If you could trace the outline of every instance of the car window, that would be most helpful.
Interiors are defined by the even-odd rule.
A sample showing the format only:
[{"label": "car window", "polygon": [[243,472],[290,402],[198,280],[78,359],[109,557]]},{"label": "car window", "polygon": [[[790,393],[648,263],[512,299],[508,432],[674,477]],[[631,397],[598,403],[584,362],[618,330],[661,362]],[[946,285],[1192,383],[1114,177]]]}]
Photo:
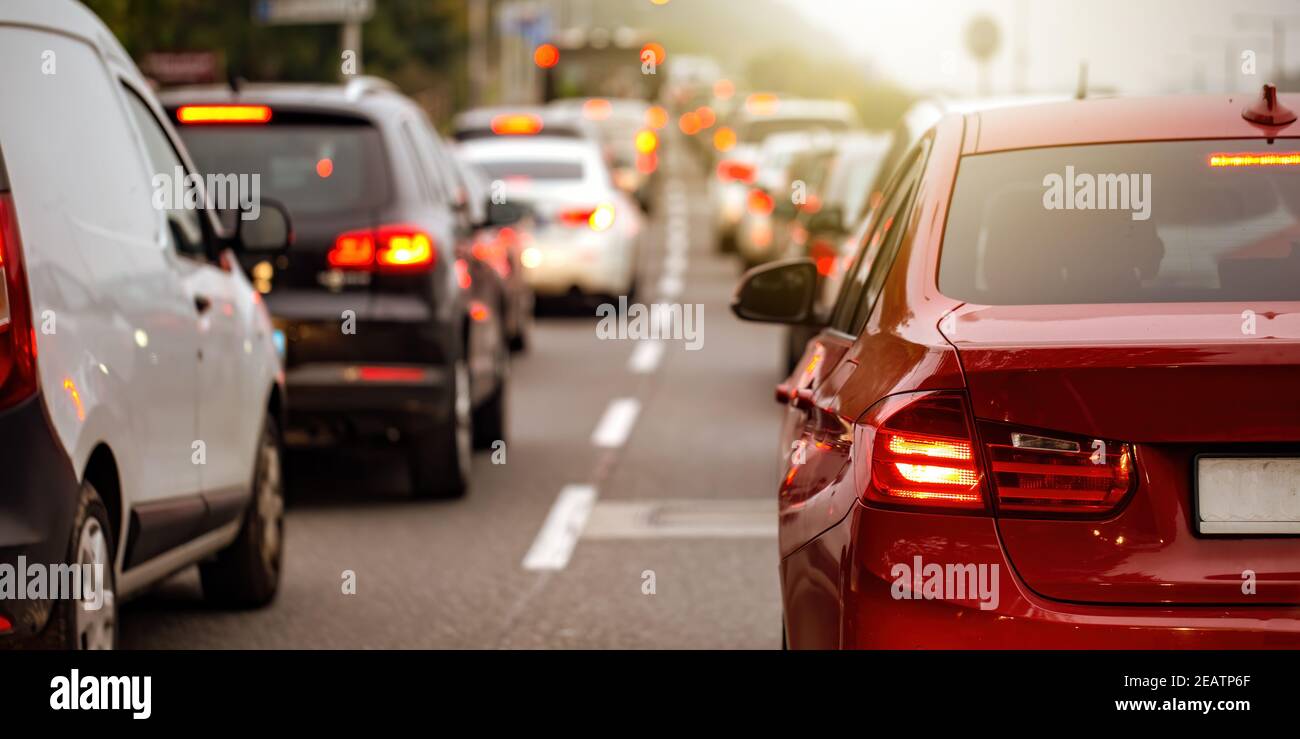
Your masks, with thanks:
[{"label": "car window", "polygon": [[1291,148],[1250,140],[1144,142],[1044,148],[964,157],[956,184],[940,259],[939,286],[945,295],[974,303],[996,305],[1143,303],[1300,300],[1300,167]]},{"label": "car window", "polygon": [[907,158],[910,162],[888,188],[884,203],[874,217],[875,223],[867,232],[849,276],[842,287],[832,319],[832,327],[847,334],[855,336],[861,331],[897,252],[924,161],[923,145],[917,147]]},{"label": "car window", "polygon": [[[153,113],[139,96],[129,87],[123,86],[128,103],[128,109],[144,141],[148,157],[156,181],[173,188],[173,193],[182,183],[175,182],[179,173],[186,173],[182,161]],[[207,258],[201,219],[203,215],[201,209],[186,206],[184,198],[169,197],[164,199],[168,228],[167,232],[173,246],[179,253],[196,258]]]},{"label": "car window", "polygon": [[443,201],[443,193],[432,184],[435,176],[435,166],[426,147],[421,147],[417,140],[419,138],[412,123],[408,120],[402,123],[402,135],[403,145],[406,150],[409,161],[413,163],[417,179],[420,184],[420,188],[426,201],[436,203]]},{"label": "car window", "polygon": [[277,118],[269,125],[217,125],[183,126],[179,132],[199,169],[259,177],[261,196],[281,201],[294,216],[343,215],[363,218],[390,199],[391,175],[381,133],[367,121],[300,115]]}]

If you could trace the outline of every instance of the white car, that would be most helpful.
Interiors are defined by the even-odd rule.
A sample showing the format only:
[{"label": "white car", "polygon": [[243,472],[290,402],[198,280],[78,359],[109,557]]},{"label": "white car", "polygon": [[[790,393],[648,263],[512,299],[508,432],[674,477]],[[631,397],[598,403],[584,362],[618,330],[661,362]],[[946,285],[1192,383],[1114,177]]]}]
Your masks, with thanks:
[{"label": "white car", "polygon": [[464,159],[480,168],[493,183],[493,195],[530,206],[536,218],[532,244],[524,248],[520,256],[526,279],[538,296],[594,295],[604,298],[633,295],[636,289],[638,248],[645,222],[637,203],[615,186],[598,144],[586,139],[520,135],[473,139],[460,144]]},{"label": "white car", "polygon": [[[201,583],[209,599],[234,605],[261,605],[274,598],[280,575],[283,498],[280,481],[278,417],[283,403],[282,374],[268,315],[234,259],[232,247],[276,254],[290,238],[283,208],[263,201],[257,219],[234,218],[235,230],[220,224],[212,212],[156,197],[178,172],[193,173],[192,164],[144,79],[105,26],[84,6],[71,0],[8,0],[0,8],[0,294],[0,523],[0,642],[72,648],[112,648],[116,643],[119,602],[188,565],[201,562]],[[87,565],[103,579],[43,589],[13,587],[13,575],[22,564],[31,580],[71,565]]]},{"label": "white car", "polygon": [[854,128],[859,124],[853,105],[843,101],[780,98],[776,95],[756,93],[747,97],[743,106],[722,125],[735,132],[736,142],[730,150],[719,153],[713,176],[709,180],[709,199],[719,251],[731,251],[736,245],[737,229],[747,208],[750,189],[755,182],[761,146],[766,138],[775,134],[798,131],[821,130],[836,133]]},{"label": "white car", "polygon": [[774,215],[780,201],[792,202],[797,195],[789,176],[789,165],[796,156],[817,149],[830,149],[834,142],[833,136],[825,132],[797,131],[770,135],[763,141],[756,158],[754,179],[746,195],[745,206],[736,229],[736,247],[743,264],[747,268],[778,258],[785,246],[777,232],[778,224]]}]

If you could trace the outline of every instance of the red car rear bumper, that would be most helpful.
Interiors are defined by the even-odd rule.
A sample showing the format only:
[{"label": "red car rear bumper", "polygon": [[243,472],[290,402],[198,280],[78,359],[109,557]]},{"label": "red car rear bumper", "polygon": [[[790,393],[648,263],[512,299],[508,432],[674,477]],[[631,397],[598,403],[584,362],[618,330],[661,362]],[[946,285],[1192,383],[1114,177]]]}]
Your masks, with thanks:
[{"label": "red car rear bumper", "polygon": [[[944,516],[937,526],[934,515],[873,510],[858,504],[842,521],[786,558],[780,565],[789,642],[793,648],[911,649],[1300,649],[1300,607],[1268,606],[1106,606],[1073,604],[1045,599],[1030,591],[1004,559],[993,519],[973,516]],[[930,564],[983,568],[990,596],[981,598],[974,587],[960,600],[952,590],[926,593],[925,567]]]}]

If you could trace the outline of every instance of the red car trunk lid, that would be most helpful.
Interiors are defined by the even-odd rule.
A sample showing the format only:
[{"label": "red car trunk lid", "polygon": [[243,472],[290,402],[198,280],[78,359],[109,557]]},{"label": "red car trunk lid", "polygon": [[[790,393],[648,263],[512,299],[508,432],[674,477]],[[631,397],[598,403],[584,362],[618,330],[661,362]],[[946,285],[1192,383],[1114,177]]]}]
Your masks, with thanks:
[{"label": "red car trunk lid", "polygon": [[966,306],[941,328],[959,351],[976,418],[1032,428],[1133,443],[1138,479],[1136,490],[1118,512],[1098,520],[999,516],[998,525],[1006,553],[1022,580],[1041,596],[1073,602],[1156,604],[1300,604],[1300,541],[1295,537],[1199,536],[1195,504],[1195,459],[1200,454],[1300,455],[1300,307],[1293,303],[1169,303],[1149,305]]}]

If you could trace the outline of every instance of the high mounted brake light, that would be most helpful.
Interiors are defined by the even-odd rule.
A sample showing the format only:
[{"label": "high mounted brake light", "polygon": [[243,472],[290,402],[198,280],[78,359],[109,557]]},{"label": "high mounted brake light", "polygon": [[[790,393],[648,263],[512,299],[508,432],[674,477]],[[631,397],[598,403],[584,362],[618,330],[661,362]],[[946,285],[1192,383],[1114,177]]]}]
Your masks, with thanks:
[{"label": "high mounted brake light", "polygon": [[188,105],[178,108],[176,114],[178,122],[188,125],[203,124],[268,124],[272,117],[271,107],[263,105],[241,105]]},{"label": "high mounted brake light", "polygon": [[535,135],[542,131],[544,124],[540,116],[529,114],[511,114],[509,115],[498,115],[493,118],[490,125],[492,132],[497,135]]},{"label": "high mounted brake light", "polygon": [[1209,162],[1210,167],[1249,167],[1272,166],[1300,166],[1300,152],[1262,152],[1260,153],[1215,153],[1210,155]]}]

